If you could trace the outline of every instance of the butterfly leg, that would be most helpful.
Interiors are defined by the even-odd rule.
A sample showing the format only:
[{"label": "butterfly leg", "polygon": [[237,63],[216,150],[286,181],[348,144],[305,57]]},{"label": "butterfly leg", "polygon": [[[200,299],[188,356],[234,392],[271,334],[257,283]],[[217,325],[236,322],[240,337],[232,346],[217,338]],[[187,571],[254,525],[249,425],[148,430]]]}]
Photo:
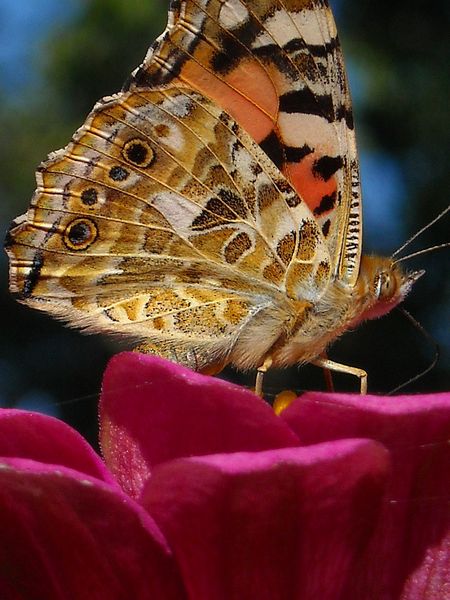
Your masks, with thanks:
[{"label": "butterfly leg", "polygon": [[[334,384],[331,370],[327,368],[323,368],[323,374],[327,391],[331,393],[335,392],[334,385]],[[328,360],[328,357],[325,352],[321,357],[327,360]]]},{"label": "butterfly leg", "polygon": [[360,379],[360,394],[363,395],[367,393],[367,374],[364,370],[339,363],[333,361],[325,357],[319,357],[314,360],[310,363],[331,371],[345,373],[353,375]]},{"label": "butterfly leg", "polygon": [[323,375],[325,380],[326,388],[328,392],[332,393],[335,391],[334,386],[334,384],[331,370],[329,369],[325,369],[324,367],[323,371]]},{"label": "butterfly leg", "polygon": [[264,361],[260,367],[258,367],[257,372],[255,384],[255,392],[258,396],[263,397],[262,389],[263,379],[265,374],[272,364],[272,359],[269,355]]}]

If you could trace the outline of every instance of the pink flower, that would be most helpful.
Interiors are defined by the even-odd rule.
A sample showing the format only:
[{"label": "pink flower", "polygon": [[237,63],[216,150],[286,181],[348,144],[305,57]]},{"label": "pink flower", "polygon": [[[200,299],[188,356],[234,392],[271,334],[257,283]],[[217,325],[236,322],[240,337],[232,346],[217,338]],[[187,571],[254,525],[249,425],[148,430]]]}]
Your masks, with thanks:
[{"label": "pink flower", "polygon": [[62,599],[261,600],[444,599],[450,580],[449,490],[450,474],[450,394],[391,398],[350,396],[312,393],[302,396],[278,417],[267,404],[250,392],[226,382],[196,374],[160,359],[126,352],[113,358],[105,374],[100,411],[101,443],[107,468],[78,434],[62,423],[41,415],[6,410],[0,413],[0,570],[0,598],[7,600]]}]

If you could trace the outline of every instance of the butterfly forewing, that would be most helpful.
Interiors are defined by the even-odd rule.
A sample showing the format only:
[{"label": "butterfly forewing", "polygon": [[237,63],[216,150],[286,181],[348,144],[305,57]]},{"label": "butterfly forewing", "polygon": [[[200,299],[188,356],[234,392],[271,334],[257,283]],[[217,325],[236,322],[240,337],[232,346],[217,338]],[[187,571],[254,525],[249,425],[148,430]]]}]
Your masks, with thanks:
[{"label": "butterfly forewing", "polygon": [[350,98],[341,50],[332,13],[324,0],[263,1],[215,0],[190,1],[173,3],[168,28],[149,52],[143,64],[135,72],[129,83],[131,87],[167,85],[176,81],[202,92],[221,106],[245,128],[287,178],[307,204],[321,228],[332,257],[334,275],[352,286],[356,282],[361,252],[361,215],[359,173]]}]

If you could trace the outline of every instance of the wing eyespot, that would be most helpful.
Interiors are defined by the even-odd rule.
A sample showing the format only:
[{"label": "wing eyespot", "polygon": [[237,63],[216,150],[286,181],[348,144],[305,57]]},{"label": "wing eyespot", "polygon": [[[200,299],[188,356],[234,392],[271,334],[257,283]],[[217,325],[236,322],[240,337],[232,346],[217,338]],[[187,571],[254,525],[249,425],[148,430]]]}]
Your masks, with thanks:
[{"label": "wing eyespot", "polygon": [[74,220],[66,227],[63,238],[64,243],[68,249],[77,251],[86,250],[96,239],[98,235],[98,229],[94,222],[89,219],[83,218],[79,218]]},{"label": "wing eyespot", "polygon": [[96,189],[94,188],[87,188],[81,192],[81,200],[84,205],[88,206],[92,206],[97,203],[98,199],[98,194]]},{"label": "wing eyespot", "polygon": [[124,146],[122,153],[126,161],[131,164],[145,169],[151,165],[155,157],[155,153],[149,144],[144,140],[137,138],[128,141]]},{"label": "wing eyespot", "polygon": [[129,177],[129,172],[124,168],[122,166],[116,165],[111,168],[109,172],[109,176],[112,180],[120,182],[125,180]]}]

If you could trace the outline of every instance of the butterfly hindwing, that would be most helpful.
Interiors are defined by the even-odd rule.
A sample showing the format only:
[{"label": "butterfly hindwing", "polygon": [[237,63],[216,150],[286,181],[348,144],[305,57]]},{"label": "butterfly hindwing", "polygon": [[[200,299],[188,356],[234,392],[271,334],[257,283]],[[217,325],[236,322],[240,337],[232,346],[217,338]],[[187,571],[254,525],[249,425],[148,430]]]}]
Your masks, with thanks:
[{"label": "butterfly hindwing", "polygon": [[330,277],[329,253],[310,211],[264,153],[237,123],[203,95],[179,87],[160,90],[126,92],[98,104],[67,148],[52,155],[38,172],[38,187],[26,218],[20,218],[11,229],[12,287],[23,300],[81,327],[126,334],[139,340],[173,340],[179,345],[214,348],[218,355],[225,352],[254,315],[271,305],[284,306],[289,299],[321,293]]}]

